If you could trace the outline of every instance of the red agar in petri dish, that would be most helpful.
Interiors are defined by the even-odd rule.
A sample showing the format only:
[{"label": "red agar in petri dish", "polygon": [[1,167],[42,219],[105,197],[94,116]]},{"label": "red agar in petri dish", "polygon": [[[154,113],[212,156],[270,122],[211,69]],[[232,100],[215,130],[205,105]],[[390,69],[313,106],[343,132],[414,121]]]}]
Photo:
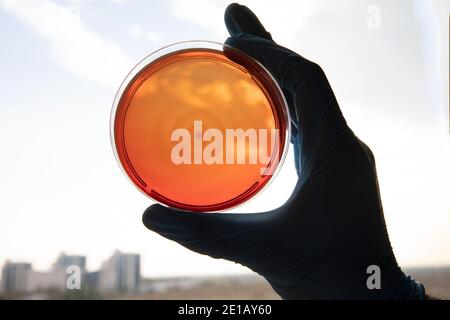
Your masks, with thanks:
[{"label": "red agar in petri dish", "polygon": [[225,45],[206,41],[189,41],[169,46],[155,52],[142,61],[127,77],[116,95],[111,118],[111,135],[114,152],[121,167],[130,180],[145,194],[154,200],[165,205],[185,210],[210,212],[227,210],[248,201],[268,185],[283,162],[288,149],[290,122],[286,103],[281,90],[266,69],[252,58],[237,50]]}]

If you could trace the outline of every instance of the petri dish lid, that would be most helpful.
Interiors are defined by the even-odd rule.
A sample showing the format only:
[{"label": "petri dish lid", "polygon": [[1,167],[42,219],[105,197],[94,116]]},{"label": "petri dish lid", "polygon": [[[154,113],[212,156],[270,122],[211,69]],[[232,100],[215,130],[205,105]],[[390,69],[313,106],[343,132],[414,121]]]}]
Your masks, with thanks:
[{"label": "petri dish lid", "polygon": [[236,49],[224,44],[206,41],[187,41],[167,46],[147,56],[129,73],[116,94],[111,115],[111,139],[114,153],[119,164],[125,174],[138,189],[153,200],[162,204],[184,210],[210,212],[228,210],[249,200],[264,189],[276,175],[286,156],[289,143],[290,121],[286,101],[281,90],[269,72],[257,61]]}]

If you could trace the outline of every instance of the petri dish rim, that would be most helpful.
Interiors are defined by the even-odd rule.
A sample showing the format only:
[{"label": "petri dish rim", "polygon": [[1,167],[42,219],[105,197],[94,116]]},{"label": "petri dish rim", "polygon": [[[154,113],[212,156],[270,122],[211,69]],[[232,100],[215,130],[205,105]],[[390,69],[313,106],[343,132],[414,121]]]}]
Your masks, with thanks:
[{"label": "petri dish rim", "polygon": [[[261,195],[277,176],[283,165],[288,152],[291,135],[291,121],[286,98],[283,93],[277,82],[270,72],[258,61],[239,50],[231,46],[217,42],[205,40],[188,40],[167,45],[157,50],[152,52],[138,62],[126,76],[120,85],[115,95],[110,115],[110,142],[114,156],[122,172],[133,186],[148,198],[157,203],[166,207],[170,206],[152,197],[136,185],[129,176],[123,166],[118,153],[115,138],[115,121],[117,109],[121,99],[128,86],[143,69],[156,60],[166,55],[179,51],[189,49],[208,49],[223,52],[223,48],[226,47],[238,52],[250,59],[260,67],[270,78],[283,101],[282,112],[286,130],[285,134],[285,138],[282,155],[275,170],[270,178],[264,186],[260,189],[250,198],[242,202],[221,210],[200,211],[206,213],[224,213],[248,203]],[[175,209],[182,211],[189,211],[179,208]]]}]

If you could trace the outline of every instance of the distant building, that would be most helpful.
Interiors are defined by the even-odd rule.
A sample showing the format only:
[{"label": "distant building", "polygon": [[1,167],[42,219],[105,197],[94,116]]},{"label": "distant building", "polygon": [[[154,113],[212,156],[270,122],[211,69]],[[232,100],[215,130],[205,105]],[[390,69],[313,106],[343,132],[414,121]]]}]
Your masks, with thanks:
[{"label": "distant building", "polygon": [[6,292],[25,292],[27,289],[27,285],[29,277],[29,274],[31,270],[31,263],[14,263],[7,261],[4,266],[2,272],[2,290]]},{"label": "distant building", "polygon": [[34,271],[30,263],[16,263],[8,262],[3,266],[1,283],[0,284],[0,291],[27,293],[51,290],[62,291],[66,290],[67,286],[66,282],[69,276],[66,272],[70,266],[78,266],[81,272],[81,289],[87,288],[101,291],[102,292],[136,292],[139,288],[141,279],[140,270],[140,254],[135,254],[123,253],[116,251],[108,260],[103,263],[99,271],[91,272],[87,272],[86,267],[86,256],[60,254],[48,272]]},{"label": "distant building", "polygon": [[61,270],[53,270],[49,272],[42,272],[30,270],[27,281],[26,290],[28,292],[44,291],[51,290],[60,291],[64,291],[66,287],[66,275],[64,270],[60,269]]},{"label": "distant building", "polygon": [[127,254],[116,251],[108,260],[103,263],[100,271],[98,285],[99,290],[103,292],[133,292],[138,290],[141,276],[140,275],[140,255],[136,254]]},{"label": "distant building", "polygon": [[49,290],[64,291],[66,288],[66,280],[68,275],[66,273],[68,267],[74,265],[79,266],[81,273],[81,284],[83,286],[86,275],[86,257],[78,255],[67,255],[62,252],[57,259],[49,272],[33,271],[30,263],[14,263],[8,262],[4,265],[2,273],[2,282],[1,287],[3,291],[10,292],[32,292]]},{"label": "distant building", "polygon": [[88,272],[86,273],[85,282],[86,287],[87,287],[90,289],[97,289],[99,285],[99,283],[100,271],[94,271],[92,272]]},{"label": "distant building", "polygon": [[66,255],[65,253],[61,253],[55,262],[52,266],[52,270],[58,270],[62,269],[65,270],[70,266],[74,265],[78,266],[81,270],[83,273],[86,269],[86,256],[76,255]]},{"label": "distant building", "polygon": [[86,271],[86,257],[79,255],[66,255],[65,253],[61,253],[53,264],[51,270],[47,272],[30,271],[27,284],[27,292],[33,292],[41,290],[53,290],[62,291],[66,290],[66,280],[68,275],[66,273],[68,267],[75,265],[79,267],[81,272],[81,283],[83,287]]}]

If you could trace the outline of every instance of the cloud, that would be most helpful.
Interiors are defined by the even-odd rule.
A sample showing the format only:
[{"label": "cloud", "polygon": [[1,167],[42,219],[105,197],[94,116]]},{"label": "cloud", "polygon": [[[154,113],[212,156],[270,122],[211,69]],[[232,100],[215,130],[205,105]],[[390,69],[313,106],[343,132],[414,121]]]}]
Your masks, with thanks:
[{"label": "cloud", "polygon": [[138,37],[142,35],[142,28],[140,26],[136,25],[131,25],[128,29],[129,34],[134,37]]},{"label": "cloud", "polygon": [[158,42],[162,39],[162,35],[158,32],[150,31],[145,34],[145,39],[150,42],[153,43]]},{"label": "cloud", "polygon": [[134,61],[116,44],[110,40],[102,37],[88,27],[80,17],[78,10],[58,4],[49,0],[20,1],[8,0],[0,0],[0,7],[27,24],[33,31],[46,40],[50,47],[52,56],[59,65],[69,72],[75,74],[84,80],[103,86],[115,88],[134,65]]},{"label": "cloud", "polygon": [[136,38],[140,38],[151,43],[156,43],[160,41],[161,41],[162,37],[161,33],[154,31],[144,31],[143,28],[137,25],[132,25],[128,28],[128,32],[131,36]]}]

